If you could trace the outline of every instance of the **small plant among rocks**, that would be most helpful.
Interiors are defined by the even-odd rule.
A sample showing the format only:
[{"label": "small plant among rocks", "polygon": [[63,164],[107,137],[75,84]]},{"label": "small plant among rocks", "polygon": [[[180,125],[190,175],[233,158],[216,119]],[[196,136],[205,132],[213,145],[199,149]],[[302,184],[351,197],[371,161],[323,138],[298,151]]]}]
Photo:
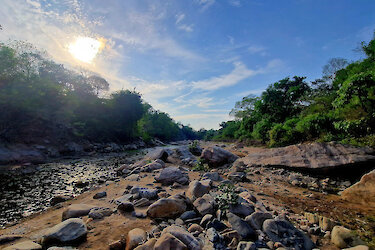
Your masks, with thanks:
[{"label": "small plant among rocks", "polygon": [[203,171],[208,172],[209,170],[209,166],[206,164],[205,164],[203,159],[199,158],[198,157],[196,165],[192,168],[192,170],[197,171]]},{"label": "small plant among rocks", "polygon": [[236,205],[238,202],[238,200],[239,196],[237,191],[236,193],[235,186],[232,184],[221,184],[219,187],[219,189],[222,193],[218,195],[217,195],[215,199],[218,205],[219,209],[223,210],[230,209],[228,208],[232,205]]}]

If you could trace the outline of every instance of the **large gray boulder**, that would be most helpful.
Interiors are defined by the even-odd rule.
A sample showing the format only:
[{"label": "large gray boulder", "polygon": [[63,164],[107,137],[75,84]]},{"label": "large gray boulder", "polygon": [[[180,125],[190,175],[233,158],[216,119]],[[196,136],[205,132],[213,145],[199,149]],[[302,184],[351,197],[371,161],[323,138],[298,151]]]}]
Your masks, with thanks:
[{"label": "large gray boulder", "polygon": [[71,218],[76,218],[88,215],[91,209],[98,207],[96,206],[84,204],[74,204],[72,205],[71,205],[64,211],[62,215],[62,219],[63,221],[68,219]]},{"label": "large gray boulder", "polygon": [[207,162],[210,167],[219,167],[225,164],[232,163],[238,159],[239,157],[228,151],[222,148],[215,146],[214,147],[210,147],[203,150],[201,157],[203,159]]},{"label": "large gray boulder", "polygon": [[310,250],[314,248],[314,244],[309,237],[308,237],[301,231],[295,228],[289,221],[280,219],[266,219],[263,224],[263,231],[272,241],[281,243],[285,246],[289,248]]},{"label": "large gray boulder", "polygon": [[178,216],[185,212],[189,204],[189,200],[183,195],[177,194],[179,195],[175,195],[168,198],[164,198],[160,199],[149,206],[147,210],[147,215],[151,218],[173,218]]},{"label": "large gray boulder", "polygon": [[209,193],[209,192],[211,188],[210,182],[206,181],[199,181],[195,180],[190,183],[189,186],[187,193],[187,196],[192,200],[194,200],[198,198],[203,196],[205,194]]},{"label": "large gray boulder", "polygon": [[187,174],[178,168],[176,167],[170,167],[163,169],[158,176],[154,177],[157,182],[164,184],[162,185],[170,185],[176,182],[182,185],[185,185],[189,183],[189,178]]},{"label": "large gray boulder", "polygon": [[44,247],[53,244],[59,245],[63,245],[76,244],[86,240],[87,232],[87,228],[85,224],[82,219],[76,218],[70,218],[58,224],[53,227],[48,229],[43,236],[41,241]]},{"label": "large gray boulder", "polygon": [[334,143],[313,143],[300,144],[277,148],[257,150],[255,153],[252,153],[240,160],[246,165],[269,167],[280,167],[315,173],[342,175],[343,174],[349,175],[349,177],[355,177],[352,175],[360,174],[367,169],[372,167],[375,162],[375,151],[369,148],[361,148]]},{"label": "large gray boulder", "polygon": [[166,162],[169,155],[167,151],[168,150],[166,150],[162,148],[158,148],[160,149],[156,149],[148,153],[145,158],[147,159],[154,160],[160,159],[161,160],[164,162]]}]

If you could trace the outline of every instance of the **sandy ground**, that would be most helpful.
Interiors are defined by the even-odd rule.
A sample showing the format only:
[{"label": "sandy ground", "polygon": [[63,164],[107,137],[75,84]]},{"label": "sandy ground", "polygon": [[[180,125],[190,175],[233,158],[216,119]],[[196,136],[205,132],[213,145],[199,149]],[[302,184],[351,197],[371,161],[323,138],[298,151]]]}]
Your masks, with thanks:
[{"label": "sandy ground", "polygon": [[[250,178],[250,182],[236,184],[247,189],[251,192],[267,206],[272,210],[288,214],[292,221],[298,224],[302,214],[305,212],[313,212],[333,219],[350,228],[358,230],[362,236],[374,237],[375,224],[373,218],[375,218],[375,208],[361,204],[344,201],[337,195],[327,195],[296,187],[289,184],[279,176],[272,173],[272,171],[268,171],[260,174],[255,174]],[[18,234],[22,235],[27,239],[37,240],[43,234],[44,230],[61,222],[61,216],[66,207],[72,204],[90,204],[103,207],[116,208],[112,200],[121,196],[127,185],[136,185],[144,187],[151,187],[146,185],[154,182],[155,173],[140,173],[141,179],[138,181],[130,181],[123,179],[116,183],[112,183],[89,191],[79,196],[74,199],[40,213],[27,218],[15,225],[9,227],[0,231],[0,235],[5,234]],[[138,219],[131,216],[130,214],[124,215],[117,213],[100,220],[92,220],[87,218],[87,216],[83,218],[87,223],[89,230],[87,241],[77,247],[80,249],[108,249],[109,244],[126,236],[129,231],[134,228],[141,228],[148,232],[152,227],[152,222],[149,218],[143,219]],[[255,152],[262,149],[251,147],[247,147],[240,149],[229,148],[238,155],[245,155],[251,152]],[[168,187],[164,187],[169,194],[173,195],[187,190],[187,186],[175,189]],[[329,243],[329,240],[320,238],[321,249],[338,249]],[[94,194],[101,191],[107,191],[107,197],[97,200],[92,199]],[[198,179],[203,172],[194,172],[189,172],[190,181]],[[136,208],[137,211],[145,211],[147,207],[142,209]],[[162,186],[156,182],[152,187]],[[9,244],[0,247],[7,247]]]}]

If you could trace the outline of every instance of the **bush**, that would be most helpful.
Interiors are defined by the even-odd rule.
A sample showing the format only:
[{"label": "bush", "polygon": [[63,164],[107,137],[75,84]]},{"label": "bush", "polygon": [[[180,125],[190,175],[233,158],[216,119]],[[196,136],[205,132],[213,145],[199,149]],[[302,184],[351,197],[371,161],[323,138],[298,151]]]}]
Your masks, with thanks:
[{"label": "bush", "polygon": [[217,195],[215,199],[218,205],[219,209],[224,210],[228,209],[230,206],[231,205],[235,205],[239,202],[238,201],[239,196],[237,191],[236,193],[235,186],[232,184],[223,184],[219,186],[219,189],[222,193],[218,195]]},{"label": "bush", "polygon": [[255,139],[256,139],[260,140],[265,143],[265,142],[269,141],[269,131],[273,126],[273,124],[269,119],[265,118],[263,119],[254,125],[254,128],[252,133],[252,137]]},{"label": "bush", "polygon": [[304,139],[307,140],[311,140],[319,138],[322,135],[335,130],[333,124],[336,119],[331,113],[326,114],[318,113],[316,114],[311,114],[301,118],[299,122],[296,125],[296,130],[300,133],[301,133]]},{"label": "bush", "polygon": [[295,125],[299,122],[299,118],[293,118],[288,120],[283,124],[276,124],[269,132],[270,139],[269,146],[272,147],[279,146],[283,146],[295,143],[302,141],[301,135],[302,134],[295,129]]}]

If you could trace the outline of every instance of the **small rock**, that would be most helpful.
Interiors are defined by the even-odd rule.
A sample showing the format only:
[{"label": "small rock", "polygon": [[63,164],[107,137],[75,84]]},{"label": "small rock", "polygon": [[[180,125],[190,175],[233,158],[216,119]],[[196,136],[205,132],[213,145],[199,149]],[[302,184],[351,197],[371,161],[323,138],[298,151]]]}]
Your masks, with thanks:
[{"label": "small rock", "polygon": [[62,220],[65,220],[71,218],[76,218],[88,215],[91,209],[96,208],[96,206],[83,204],[74,204],[72,205],[71,205],[63,212],[62,216]]},{"label": "small rock", "polygon": [[88,217],[92,218],[93,219],[101,219],[105,217],[109,216],[114,212],[109,208],[99,207],[101,208],[95,208],[91,209],[88,215]]},{"label": "small rock", "polygon": [[118,210],[121,212],[125,213],[129,212],[133,212],[134,211],[134,207],[133,203],[129,202],[122,202],[122,203],[118,205]]},{"label": "small rock", "polygon": [[335,226],[332,231],[331,234],[331,242],[335,245],[340,248],[344,248],[353,247],[359,245],[365,245],[365,243],[361,240],[350,230],[344,227],[340,226]]},{"label": "small rock", "polygon": [[42,249],[42,246],[32,241],[28,240],[27,241],[21,242],[7,247],[2,250],[37,250]]},{"label": "small rock", "polygon": [[188,229],[188,230],[190,233],[197,232],[201,233],[203,230],[203,229],[200,225],[196,224],[192,224]]},{"label": "small rock", "polygon": [[230,213],[227,214],[227,215],[229,223],[230,223],[231,227],[239,233],[242,239],[247,240],[253,240],[253,241],[257,240],[257,235],[255,231],[251,228],[249,224],[248,224],[239,217],[237,215]]},{"label": "small rock", "polygon": [[130,250],[133,249],[142,243],[146,241],[147,237],[147,236],[146,232],[143,229],[137,228],[130,230],[127,236],[126,245],[126,250]]},{"label": "small rock", "polygon": [[99,192],[94,195],[93,198],[94,199],[98,199],[106,197],[107,195],[106,191],[102,191],[104,192]]},{"label": "small rock", "polygon": [[212,196],[208,194],[206,194],[201,197],[195,200],[193,204],[197,210],[201,215],[212,214],[214,211],[215,202]]}]

